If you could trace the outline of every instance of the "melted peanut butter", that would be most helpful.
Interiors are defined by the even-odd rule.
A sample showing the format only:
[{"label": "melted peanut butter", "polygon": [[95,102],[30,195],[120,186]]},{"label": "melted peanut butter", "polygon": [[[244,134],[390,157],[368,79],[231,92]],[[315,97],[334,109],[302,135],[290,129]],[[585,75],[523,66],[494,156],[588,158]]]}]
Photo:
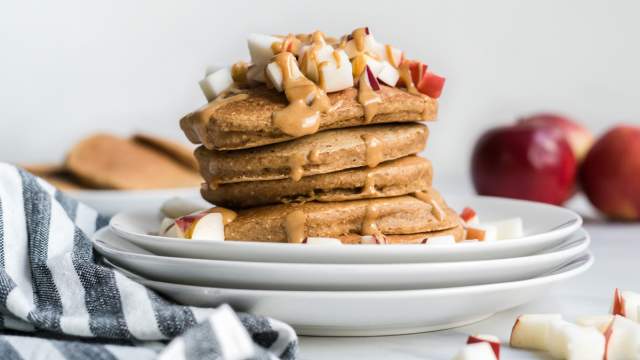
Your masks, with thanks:
[{"label": "melted peanut butter", "polygon": [[356,28],[352,33],[352,37],[355,43],[356,47],[357,50],[361,52],[364,51],[364,43],[366,35],[366,28]]},{"label": "melted peanut butter", "polygon": [[359,82],[358,101],[363,107],[364,113],[365,123],[370,123],[373,118],[377,113],[379,109],[379,106],[382,100],[379,94],[372,89],[369,83],[368,78],[368,74],[364,71]]},{"label": "melted peanut butter", "polygon": [[383,159],[383,143],[375,136],[370,134],[361,135],[366,147],[365,152],[365,160],[368,167],[373,168],[377,166]]},{"label": "melted peanut butter", "polygon": [[374,174],[370,172],[368,172],[366,176],[364,185],[361,194],[364,195],[372,195],[376,194],[376,187]]},{"label": "melted peanut butter", "polygon": [[234,211],[226,208],[220,207],[215,207],[208,210],[206,211],[209,213],[220,213],[222,216],[223,221],[223,225],[226,225],[230,223],[236,219],[237,215],[238,214]]},{"label": "melted peanut butter", "polygon": [[289,243],[302,243],[306,236],[306,214],[301,210],[295,210],[289,213],[288,213],[285,219],[285,228],[287,239]]},{"label": "melted peanut butter", "polygon": [[308,155],[308,161],[313,164],[316,164],[320,162],[319,154],[319,150],[316,148],[315,148],[311,150]]},{"label": "melted peanut butter", "polygon": [[336,68],[339,69],[340,69],[341,65],[341,56],[340,52],[336,51],[333,51],[332,55],[336,63]]},{"label": "melted peanut butter", "polygon": [[419,94],[418,90],[416,89],[412,79],[411,73],[409,68],[409,64],[408,62],[404,62],[399,66],[398,71],[399,69],[400,78],[402,82],[406,87],[408,92],[412,94]]},{"label": "melted peanut butter", "polygon": [[374,205],[369,204],[366,208],[361,230],[361,235],[372,235],[380,233],[376,223],[379,213],[377,207]]},{"label": "melted peanut butter", "polygon": [[414,196],[418,199],[430,205],[431,205],[431,214],[439,221],[444,220],[445,216],[444,212],[440,206],[431,195],[427,192],[422,191],[414,192]]},{"label": "melted peanut butter", "polygon": [[328,111],[331,106],[328,96],[314,83],[301,74],[294,73],[294,66],[297,66],[295,58],[290,52],[283,52],[275,56],[275,61],[281,69],[283,80],[283,86],[285,94],[290,103],[285,109],[273,113],[274,125],[287,135],[298,137],[318,132],[319,126],[320,113]]},{"label": "melted peanut butter", "polygon": [[391,45],[387,44],[386,46],[385,44],[385,51],[387,58],[388,62],[395,68],[398,68],[398,64],[395,63],[395,59],[394,59]]},{"label": "melted peanut butter", "polygon": [[292,180],[297,182],[302,178],[304,171],[303,166],[307,163],[304,154],[296,153],[289,158],[290,176]]},{"label": "melted peanut butter", "polygon": [[208,140],[211,138],[206,133],[206,129],[211,117],[216,110],[222,106],[232,102],[244,100],[248,98],[247,93],[240,93],[230,96],[226,96],[226,94],[222,94],[206,105],[182,118],[180,122],[181,127],[189,139],[191,141],[195,143],[202,142],[206,148],[211,149],[214,147],[212,141]]},{"label": "melted peanut butter", "polygon": [[285,52],[290,52],[297,53],[300,44],[300,40],[294,34],[289,34],[289,35],[282,37],[282,41],[272,43],[271,46],[272,53],[275,55],[280,53],[284,51]]},{"label": "melted peanut butter", "polygon": [[246,84],[247,82],[247,73],[249,65],[248,63],[241,61],[240,61],[232,65],[231,72],[233,80],[236,84]]}]

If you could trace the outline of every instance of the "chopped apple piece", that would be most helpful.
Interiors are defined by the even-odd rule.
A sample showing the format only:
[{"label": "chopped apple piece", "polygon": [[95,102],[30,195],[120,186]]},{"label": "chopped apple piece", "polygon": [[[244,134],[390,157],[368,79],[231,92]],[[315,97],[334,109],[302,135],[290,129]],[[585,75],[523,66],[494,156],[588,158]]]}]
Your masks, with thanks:
[{"label": "chopped apple piece", "polygon": [[406,60],[409,64],[409,70],[411,74],[411,78],[413,82],[416,87],[421,80],[424,76],[424,74],[426,74],[428,66],[425,64],[419,61],[415,60]]},{"label": "chopped apple piece", "polygon": [[491,225],[484,224],[480,225],[475,225],[472,227],[466,227],[466,240],[472,240],[474,239],[482,241],[495,241],[497,238],[497,229]]},{"label": "chopped apple piece", "polygon": [[359,78],[367,66],[368,66],[376,77],[382,70],[384,66],[382,62],[377,60],[370,56],[363,54],[361,54],[352,59],[351,58],[353,78]]},{"label": "chopped apple piece", "polygon": [[554,358],[573,360],[602,360],[605,352],[605,336],[595,328],[587,327],[582,327],[563,320],[552,320],[549,327],[547,349]]},{"label": "chopped apple piece", "polygon": [[524,235],[522,218],[517,217],[517,218],[506,219],[501,221],[489,222],[482,224],[485,226],[490,226],[495,227],[496,231],[496,236],[497,240],[511,239],[515,239],[523,237]]},{"label": "chopped apple piece", "polygon": [[207,75],[204,79],[199,82],[200,87],[208,101],[212,101],[213,100],[222,93],[230,88],[234,83],[232,76],[231,68],[223,68],[211,74]]},{"label": "chopped apple piece", "polygon": [[615,315],[595,315],[593,316],[584,316],[576,319],[576,323],[581,326],[589,327],[593,327],[597,329],[601,332],[605,332],[613,320]]},{"label": "chopped apple piece", "polygon": [[490,344],[493,351],[496,359],[500,359],[500,346],[501,344],[499,339],[495,336],[491,335],[480,334],[478,335],[473,335],[468,337],[467,344],[471,344],[483,342]]},{"label": "chopped apple piece", "polygon": [[201,240],[224,241],[224,227],[222,214],[218,213],[207,213],[197,220],[194,223],[190,238],[193,240]]},{"label": "chopped apple piece", "polygon": [[372,52],[380,59],[389,62],[393,66],[397,68],[403,60],[404,55],[402,50],[392,47],[392,46],[379,43],[376,42],[373,46]]},{"label": "chopped apple piece", "polygon": [[423,242],[424,243],[431,246],[433,246],[452,245],[456,243],[455,238],[451,235],[446,235],[442,236],[436,236],[424,239]]},{"label": "chopped apple piece", "polygon": [[522,315],[518,317],[512,329],[510,340],[510,346],[520,348],[539,350],[547,350],[548,346],[549,329],[552,321],[562,320],[562,316],[559,314],[531,314],[529,315]]},{"label": "chopped apple piece", "polygon": [[479,223],[479,219],[475,210],[469,207],[465,207],[461,213],[460,218],[464,221],[466,225],[470,226],[471,225],[478,225]]},{"label": "chopped apple piece", "polygon": [[265,74],[266,64],[257,65],[253,64],[248,67],[247,74],[247,79],[250,85],[256,85],[256,83],[266,83],[267,80]]},{"label": "chopped apple piece", "polygon": [[162,204],[161,209],[162,214],[169,218],[174,219],[199,211],[206,210],[202,205],[190,200],[183,198],[177,197],[173,197],[166,201]]},{"label": "chopped apple piece", "polygon": [[[302,54],[299,61],[301,70],[306,77],[315,82],[318,83],[320,74],[318,72],[319,65],[324,62],[336,64],[336,60],[333,55],[334,51],[333,47],[329,45],[319,46],[307,45],[303,47]],[[349,62],[348,57],[345,61]],[[345,53],[341,49],[340,52]]]},{"label": "chopped apple piece", "polygon": [[383,66],[377,76],[378,79],[387,85],[393,87],[397,84],[400,75],[398,70],[387,61],[382,62]]},{"label": "chopped apple piece", "polygon": [[383,245],[387,243],[386,237],[384,235],[380,234],[376,234],[372,235],[365,235],[361,236],[361,244],[372,244]]},{"label": "chopped apple piece", "polygon": [[614,301],[612,309],[612,314],[616,315],[620,315],[630,319],[636,322],[640,322],[639,315],[640,298],[640,294],[630,291],[621,291],[616,288],[614,294]]},{"label": "chopped apple piece", "polygon": [[264,65],[270,62],[274,55],[272,45],[275,43],[282,42],[282,39],[274,36],[253,33],[248,36],[248,46],[251,58],[253,64]]},{"label": "chopped apple piece", "polygon": [[[272,62],[266,66],[266,75],[273,86],[279,91],[283,91],[283,75],[280,66],[277,62]],[[295,58],[292,54],[288,54],[287,60],[290,71],[290,75],[292,79],[296,79],[302,76],[304,76],[300,70]],[[306,102],[309,102],[313,99],[310,99]]]},{"label": "chopped apple piece", "polygon": [[330,60],[328,60],[320,66],[320,80],[321,78],[320,84],[327,93],[343,90],[353,86],[352,67],[350,62],[345,52],[340,50],[336,50],[335,54],[332,55]]},{"label": "chopped apple piece", "polygon": [[605,330],[604,335],[606,339],[606,353],[604,358],[607,360],[617,360],[636,359],[640,358],[640,325],[631,320],[621,316],[615,316],[609,327]]},{"label": "chopped apple piece", "polygon": [[426,71],[418,84],[416,84],[416,88],[422,93],[432,98],[436,99],[440,97],[445,82],[445,78],[428,71]]},{"label": "chopped apple piece", "polygon": [[378,45],[374,38],[372,34],[368,34],[364,36],[364,44],[362,52],[358,51],[355,40],[351,38],[347,41],[344,49],[350,59],[351,59],[359,55],[363,52],[375,54],[374,50]]},{"label": "chopped apple piece", "polygon": [[313,245],[342,245],[342,242],[338,239],[334,238],[320,237],[307,237],[303,242],[304,244]]},{"label": "chopped apple piece", "polygon": [[477,343],[469,344],[464,347],[452,360],[497,360],[498,358],[495,354],[490,344],[486,342],[479,342]]}]

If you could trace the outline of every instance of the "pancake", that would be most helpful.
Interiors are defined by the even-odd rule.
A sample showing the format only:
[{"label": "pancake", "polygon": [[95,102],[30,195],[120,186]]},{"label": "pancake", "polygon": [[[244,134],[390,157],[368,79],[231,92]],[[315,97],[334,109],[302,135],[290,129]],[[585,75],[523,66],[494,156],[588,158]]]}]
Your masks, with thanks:
[{"label": "pancake", "polygon": [[[207,106],[182,118],[179,125],[191,142],[198,144],[203,144],[207,149],[224,150],[244,149],[291,140],[295,137],[286,134],[273,124],[272,114],[285,108],[289,104],[283,93],[263,87],[247,89],[247,96],[239,97],[237,101],[229,101],[219,105],[202,125],[202,111],[207,111]],[[379,92],[382,99],[376,116],[371,119],[370,124],[381,123],[400,122],[435,119],[437,112],[437,100],[424,96],[411,94],[402,89],[382,86]],[[357,101],[358,89],[350,88],[342,91],[328,94],[333,110],[320,116],[319,131],[356,126],[365,124],[363,106]],[[198,128],[204,126],[203,130]]]},{"label": "pancake", "polygon": [[141,133],[133,135],[133,141],[137,142],[143,145],[151,147],[158,151],[162,152],[188,168],[197,171],[198,169],[198,165],[193,153],[193,149],[180,143],[148,134],[142,134]]},{"label": "pancake", "polygon": [[202,196],[211,203],[224,207],[235,208],[245,208],[280,203],[319,201],[325,202],[354,200],[378,197],[391,197],[409,194],[419,191],[425,191],[431,186],[432,176],[432,169],[431,164],[428,160],[415,156],[409,156],[383,163],[374,168],[363,167],[336,172],[304,177],[298,182],[288,179],[261,181],[242,182],[219,185],[214,190],[205,184],[202,190]]},{"label": "pancake", "polygon": [[375,167],[379,163],[417,153],[424,149],[428,134],[427,126],[416,123],[387,124],[326,131],[288,142],[250,149],[222,152],[199,147],[196,152],[202,173],[206,181],[212,185],[248,181],[258,181],[290,178],[297,180],[303,177],[365,166]]},{"label": "pancake", "polygon": [[66,168],[82,183],[92,187],[107,189],[151,189],[185,187],[198,186],[201,180],[197,173],[187,168],[164,154],[153,149],[130,140],[107,134],[98,134],[85,139],[72,148],[66,159]]},{"label": "pancake", "polygon": [[[402,235],[385,235],[385,244],[420,244],[424,243],[425,239],[441,236],[453,236],[456,242],[464,241],[465,233],[464,227],[460,224],[459,224],[454,227],[449,229],[437,231],[412,234]],[[353,235],[339,236],[338,239],[344,244],[361,244],[361,235]]]},{"label": "pancake", "polygon": [[407,235],[452,229],[460,224],[457,214],[444,203],[443,199],[433,189],[423,194],[431,201],[424,201],[412,196],[406,196],[337,202],[317,202],[282,204],[237,211],[237,217],[225,226],[225,240],[275,242],[285,242],[300,243],[306,237],[340,237],[354,234],[363,235],[377,233],[388,235]]}]

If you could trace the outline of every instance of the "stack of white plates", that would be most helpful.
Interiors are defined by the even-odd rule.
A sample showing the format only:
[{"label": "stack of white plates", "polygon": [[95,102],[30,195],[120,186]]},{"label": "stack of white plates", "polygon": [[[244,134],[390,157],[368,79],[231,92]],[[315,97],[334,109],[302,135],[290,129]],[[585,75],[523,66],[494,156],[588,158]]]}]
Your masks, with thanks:
[{"label": "stack of white plates", "polygon": [[301,334],[337,336],[386,335],[435,330],[460,326],[486,318],[496,312],[520,305],[542,295],[551,286],[576,276],[589,268],[594,260],[588,252],[589,236],[581,227],[582,219],[572,211],[555,206],[523,201],[484,197],[446,197],[452,208],[473,207],[486,222],[517,216],[523,219],[525,234],[523,238],[480,243],[463,243],[452,245],[317,245],[193,240],[175,239],[151,235],[159,228],[159,211],[133,211],[120,213],[113,217],[110,227],[97,232],[94,238],[95,248],[111,263],[131,278],[181,303],[198,306],[215,306],[227,302],[237,310],[278,318],[290,324]]}]

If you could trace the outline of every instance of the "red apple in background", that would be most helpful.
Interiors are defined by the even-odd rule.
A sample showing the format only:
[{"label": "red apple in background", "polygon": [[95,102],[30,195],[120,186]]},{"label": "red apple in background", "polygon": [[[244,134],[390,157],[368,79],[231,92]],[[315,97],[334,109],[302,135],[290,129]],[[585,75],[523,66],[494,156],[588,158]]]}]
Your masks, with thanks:
[{"label": "red apple in background", "polygon": [[611,129],[596,142],[587,155],[582,165],[580,179],[583,190],[593,205],[610,218],[625,220],[640,220],[640,126],[620,125]]},{"label": "red apple in background", "polygon": [[576,159],[570,145],[561,133],[556,130],[547,127],[526,125],[515,125],[491,129],[480,138],[473,151],[471,172],[475,189],[479,194],[524,199],[560,205],[570,198],[574,191],[577,165]]},{"label": "red apple in background", "polygon": [[578,162],[582,162],[587,153],[594,141],[593,136],[589,130],[577,122],[565,116],[558,115],[547,113],[542,113],[520,119],[517,123],[521,125],[542,126],[554,128],[562,132],[571,147]]}]

